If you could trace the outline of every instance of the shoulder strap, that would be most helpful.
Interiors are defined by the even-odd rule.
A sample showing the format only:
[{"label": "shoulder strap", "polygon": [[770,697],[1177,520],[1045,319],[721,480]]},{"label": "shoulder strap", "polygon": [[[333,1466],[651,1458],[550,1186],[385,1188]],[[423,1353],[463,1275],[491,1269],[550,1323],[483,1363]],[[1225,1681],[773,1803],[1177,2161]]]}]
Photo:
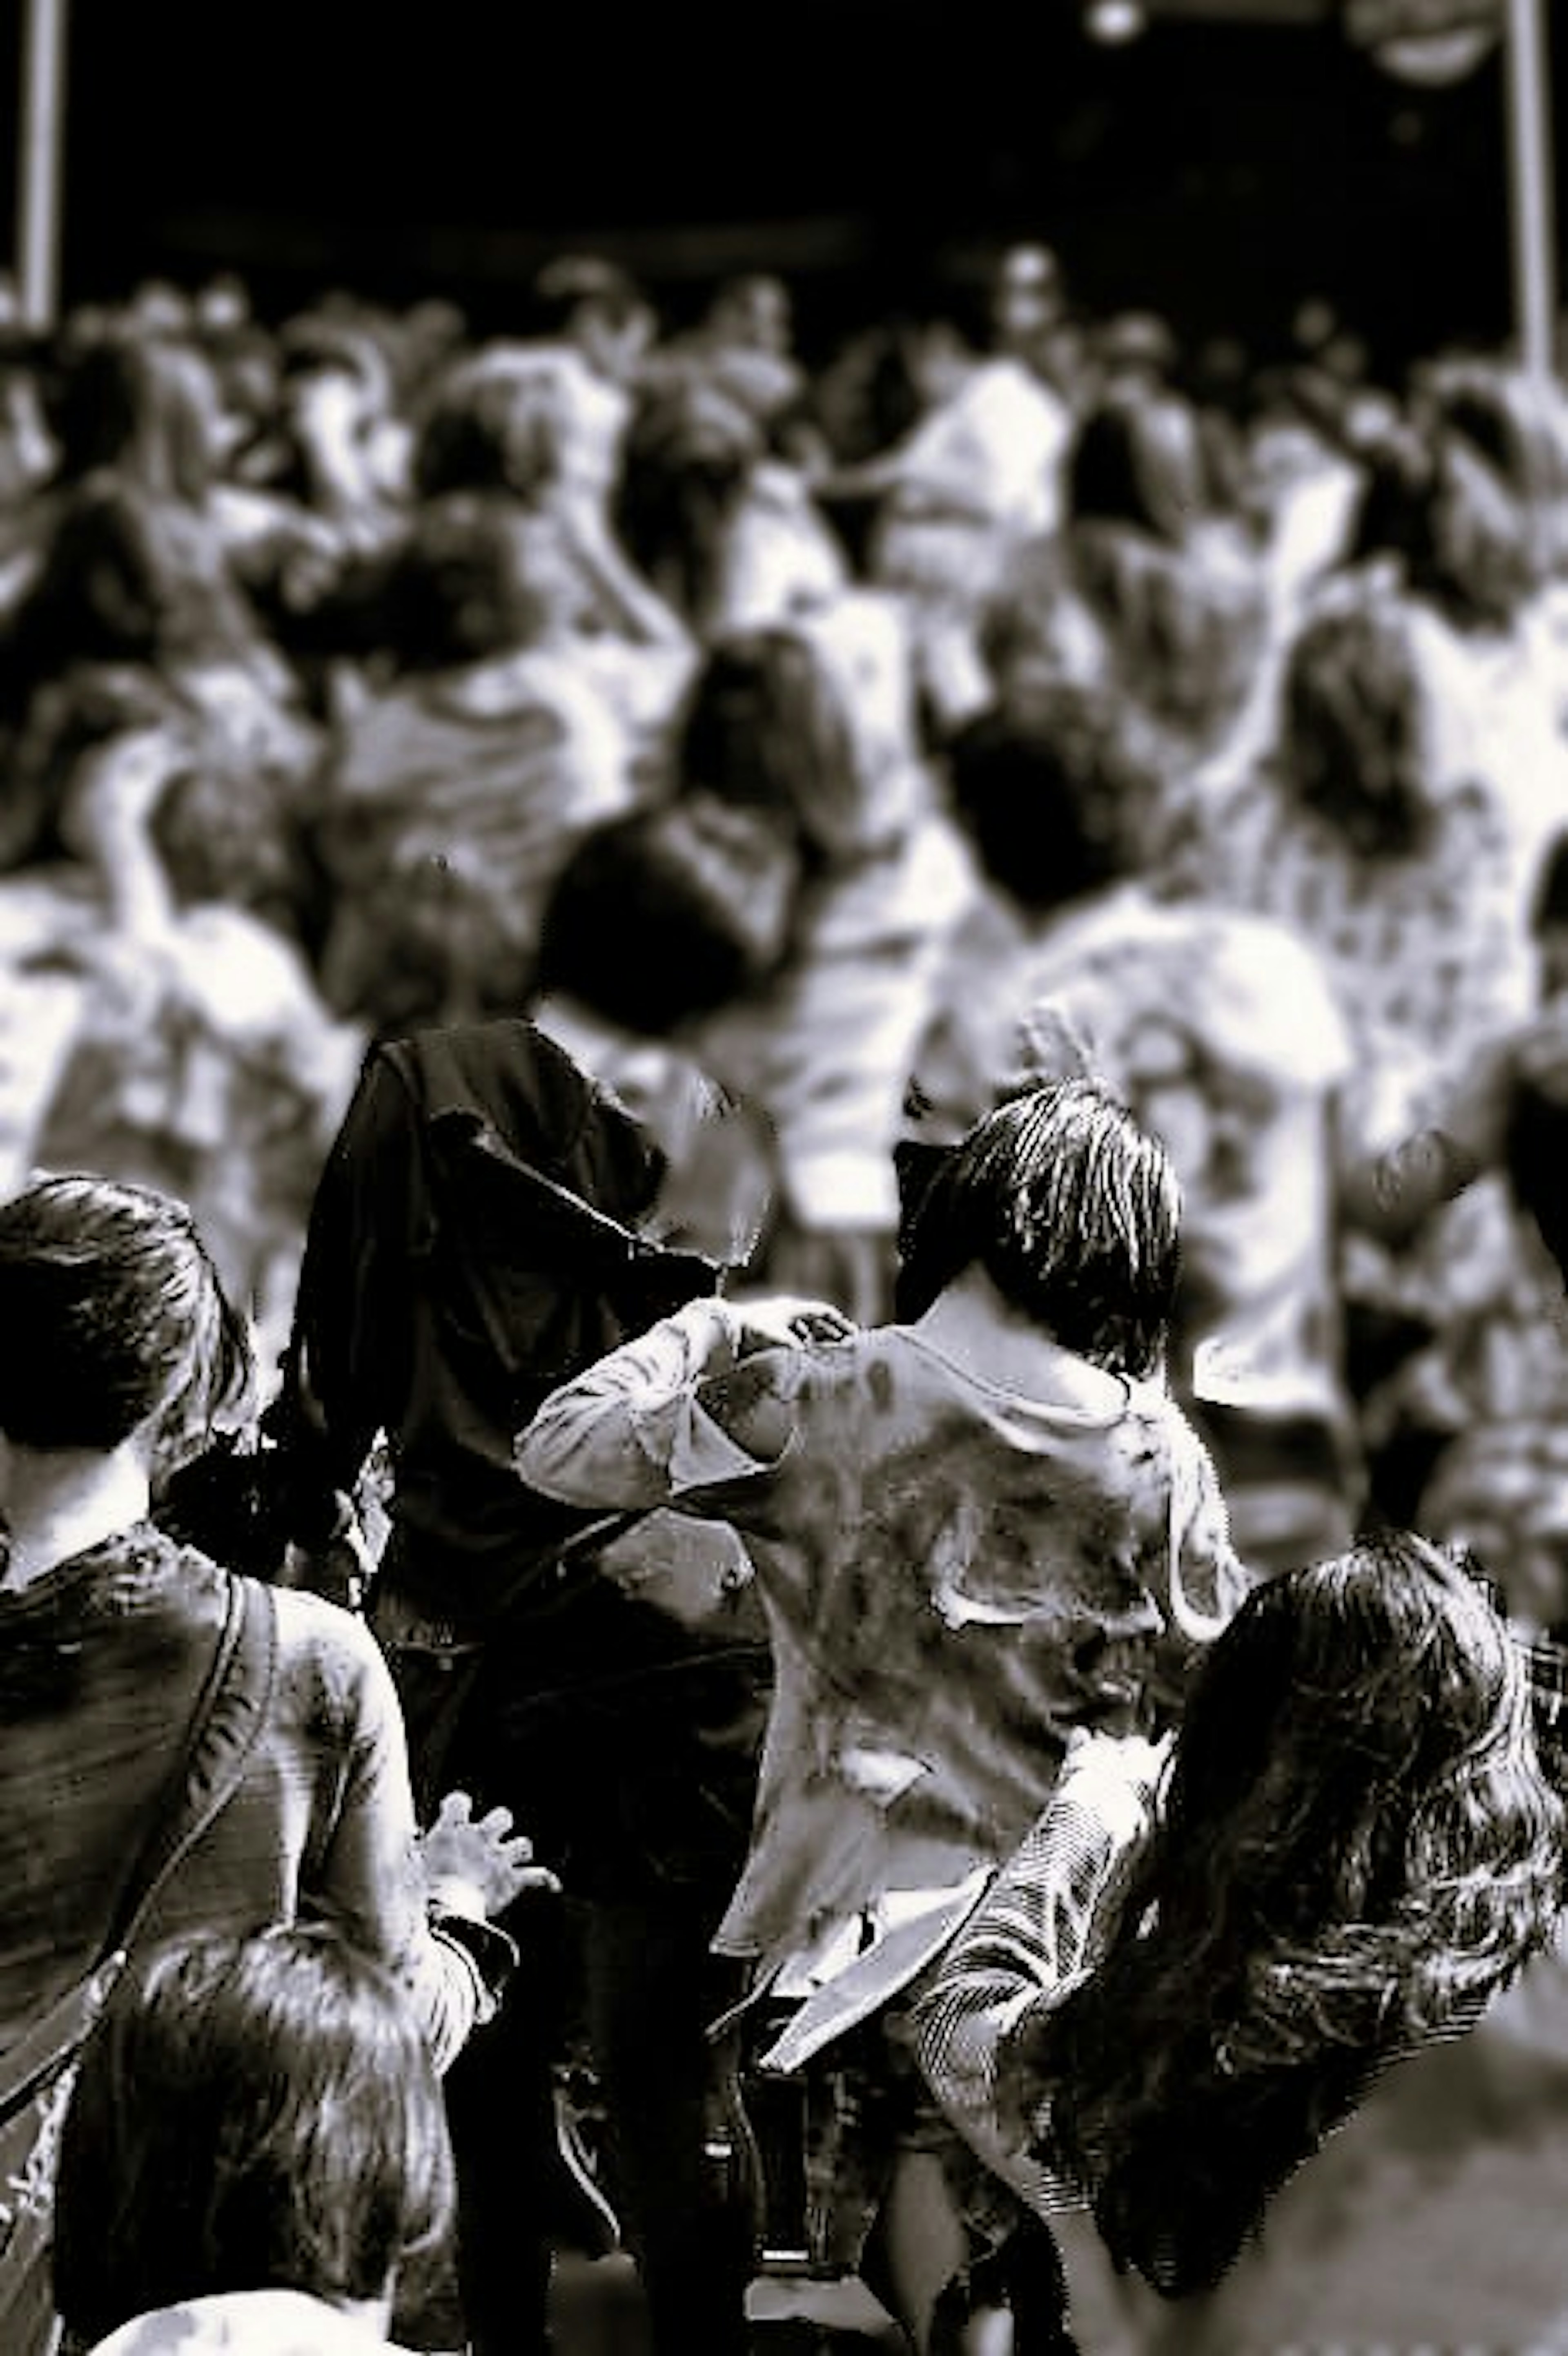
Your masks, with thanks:
[{"label": "shoulder strap", "polygon": [[272,1590],[260,1581],[236,1576],[230,1580],[225,1621],[213,1663],[198,1698],[180,1760],[158,1806],[148,1837],[117,1909],[104,1954],[130,1947],[174,1870],[209,1827],[238,1787],[268,1714],[276,1658],[276,1611]]}]

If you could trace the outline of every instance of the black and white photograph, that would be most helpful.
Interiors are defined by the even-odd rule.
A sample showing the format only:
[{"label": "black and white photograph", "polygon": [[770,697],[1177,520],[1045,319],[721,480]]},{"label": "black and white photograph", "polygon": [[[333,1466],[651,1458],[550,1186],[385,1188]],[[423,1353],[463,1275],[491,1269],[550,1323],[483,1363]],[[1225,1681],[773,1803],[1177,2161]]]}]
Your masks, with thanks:
[{"label": "black and white photograph", "polygon": [[451,1],[407,13],[344,0],[11,0],[0,20],[0,2356],[1568,2356],[1568,19],[1554,0]]}]

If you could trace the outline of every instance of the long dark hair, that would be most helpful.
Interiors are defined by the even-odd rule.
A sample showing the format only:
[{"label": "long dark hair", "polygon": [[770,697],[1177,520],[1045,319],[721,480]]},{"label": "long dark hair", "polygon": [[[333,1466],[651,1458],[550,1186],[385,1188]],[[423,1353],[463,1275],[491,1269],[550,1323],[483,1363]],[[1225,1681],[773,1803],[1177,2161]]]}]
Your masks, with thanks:
[{"label": "long dark hair", "polygon": [[795,841],[812,868],[831,864],[840,838],[851,825],[859,797],[853,734],[841,696],[811,642],[796,628],[775,626],[729,634],[710,647],[692,684],[677,730],[675,769],[683,784],[706,789],[730,803],[763,811]]},{"label": "long dark hair", "polygon": [[1391,1532],[1331,1560],[1282,1575],[1253,1590],[1200,1666],[1179,1737],[1155,1841],[1130,1890],[1108,1953],[1059,2009],[1015,2040],[1012,2080],[1032,2133],[1048,2104],[1047,2156],[1087,2188],[1107,2247],[1168,2297],[1212,2286],[1237,2255],[1275,2191],[1360,2098],[1380,2066],[1436,2035],[1463,2027],[1551,1934],[1561,1870],[1563,1812],[1535,1754],[1524,1654],[1462,1561],[1413,1534]]}]

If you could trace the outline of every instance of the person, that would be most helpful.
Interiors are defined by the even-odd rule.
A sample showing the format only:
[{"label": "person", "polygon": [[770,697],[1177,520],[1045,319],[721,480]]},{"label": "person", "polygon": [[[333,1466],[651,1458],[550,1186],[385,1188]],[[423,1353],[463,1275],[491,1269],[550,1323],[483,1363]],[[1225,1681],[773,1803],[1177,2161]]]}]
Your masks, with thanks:
[{"label": "person", "polygon": [[948,321],[928,321],[912,348],[917,414],[894,441],[829,477],[824,491],[837,500],[857,498],[875,503],[864,549],[866,578],[896,594],[910,616],[923,699],[942,726],[957,722],[984,696],[984,668],[976,640],[979,619],[1018,546],[1055,536],[1065,521],[1066,466],[1074,434],[1073,410],[1035,364],[1053,295],[1043,279],[1033,289],[1026,273],[1014,288],[998,273],[987,348],[976,352]]},{"label": "person", "polygon": [[603,2234],[561,2180],[556,2099],[580,2001],[613,2141],[614,2185],[660,2348],[742,2349],[750,2250],[732,2201],[708,2159],[707,1940],[743,1857],[768,1659],[743,1551],[729,1530],[653,1517],[621,1534],[517,1483],[510,1464],[514,1428],[553,1381],[720,1275],[719,1260],[744,1258],[756,1208],[745,1114],[684,1059],[671,1056],[635,1111],[530,1021],[510,1018],[414,1032],[374,1045],[316,1188],[275,1430],[293,1528],[317,1584],[338,1577],[335,1531],[378,1437],[387,1435],[389,1534],[370,1589],[370,1622],[392,1662],[421,1791],[453,1781],[521,1813],[571,1896],[553,1947],[530,1938],[528,2002],[513,2001],[445,2089],[458,2164],[460,2286],[467,2333],[477,2356],[544,2349],[551,2242]]},{"label": "person", "polygon": [[637,571],[677,616],[699,648],[736,631],[765,627],[835,597],[849,585],[847,554],[816,502],[814,477],[781,454],[775,423],[752,386],[678,351],[645,370],[626,428],[611,509],[616,535]]},{"label": "person", "polygon": [[60,824],[76,764],[106,740],[152,725],[177,726],[204,768],[219,776],[264,778],[281,807],[293,799],[320,755],[320,736],[296,703],[291,680],[240,592],[223,572],[221,554],[198,514],[173,496],[154,493],[108,469],[72,486],[35,577],[9,617],[0,718],[8,775],[0,808],[0,866],[8,871],[59,853]]},{"label": "person", "polygon": [[609,530],[610,503],[618,472],[618,444],[583,468],[583,455],[605,423],[599,414],[600,380],[563,350],[494,337],[447,358],[421,405],[411,461],[414,492],[420,503],[445,499],[454,493],[507,494],[531,514],[548,513],[577,574],[576,591],[595,635],[670,670],[687,649],[686,635],[676,617],[633,567]]},{"label": "person", "polygon": [[574,844],[592,826],[630,808],[635,798],[626,739],[611,707],[577,662],[576,589],[567,551],[553,522],[498,493],[455,493],[422,503],[390,573],[383,612],[393,677],[342,722],[315,801],[312,832],[332,899],[320,960],[322,991],[336,1012],[380,1030],[510,1011],[527,997],[549,888]]},{"label": "person", "polygon": [[160,2356],[174,2350],[347,2356],[388,2346],[395,2284],[404,2268],[445,2235],[453,2202],[452,2158],[435,2071],[406,1998],[383,1966],[325,1925],[192,1930],[163,1944],[119,1981],[84,2048],[60,2135],[53,2278],[69,2348],[100,2356]]},{"label": "person", "polygon": [[1192,1659],[1225,1623],[1245,1587],[1211,1464],[1160,1377],[1178,1252],[1179,1194],[1165,1153],[1103,1089],[1080,1079],[1024,1093],[979,1121],[911,1205],[893,1323],[859,1331],[832,1305],[789,1297],[696,1300],[553,1392],[517,1439],[517,1468],[532,1491],[601,1510],[660,1506],[729,1520],[744,1538],[768,1618],[775,1673],[750,1853],[714,1947],[752,1966],[749,2007],[784,2016],[761,2067],[788,2076],[816,2059],[849,2075],[877,2130],[846,2172],[820,2256],[854,2272],[869,2255],[864,2184],[884,2214],[877,2287],[924,2349],[930,2318],[890,2155],[912,2162],[923,2125],[905,2114],[879,2019],[943,1945],[1051,1789],[1072,1728],[1159,1729],[1179,1708]]},{"label": "person", "polygon": [[75,766],[63,831],[73,858],[0,881],[8,979],[19,1019],[42,981],[69,994],[74,1012],[55,1070],[38,1055],[37,1115],[30,1139],[17,1141],[22,1165],[89,1170],[171,1191],[192,1211],[227,1291],[251,1317],[259,1355],[285,1339],[303,1232],[316,1170],[347,1101],[364,1042],[358,1027],[332,1018],[316,985],[307,946],[315,895],[306,841],[258,774],[215,776],[177,726],[128,729],[84,753]]},{"label": "person", "polygon": [[1034,534],[1019,542],[997,578],[981,629],[982,651],[1002,694],[1009,679],[1091,673],[1124,699],[1165,742],[1168,762],[1178,776],[1212,760],[1243,727],[1262,673],[1268,614],[1262,564],[1225,487],[1213,479],[1212,457],[1194,403],[1173,388],[1124,384],[1101,392],[1079,423],[1064,464],[1065,510],[1059,530]]},{"label": "person", "polygon": [[[5,1541],[0,1576],[0,1853],[9,1894],[0,1946],[0,2055],[9,2051],[98,1961],[124,1906],[126,1878],[165,1809],[235,1599],[235,1581],[222,1566],[163,1532],[153,1512],[163,1485],[240,1404],[253,1376],[248,1342],[187,1210],[169,1195],[88,1174],[38,1177],[0,1206],[0,1316],[12,1341],[0,1378],[0,1501]],[[513,1951],[485,1919],[545,1879],[505,1815],[444,1804],[421,1843],[397,1699],[380,1652],[362,1626],[316,1597],[245,1584],[244,1609],[268,1633],[272,1674],[222,1713],[211,1737],[223,1750],[250,1721],[255,1737],[236,1790],[142,1909],[132,1954],[197,1924],[229,1930],[323,1914],[335,1920],[408,1988],[438,2069],[496,2009],[498,1974]],[[193,1772],[217,1773],[203,1745]]]},{"label": "person", "polygon": [[1568,1095],[1568,836],[1559,835],[1540,866],[1530,920],[1536,966],[1534,1001],[1522,1019],[1487,1035],[1425,1108],[1425,1121],[1361,1165],[1355,1180],[1406,1264],[1451,1271],[1437,1296],[1444,1309],[1399,1373],[1401,1460],[1413,1486],[1418,1524],[1432,1534],[1470,1542],[1497,1567],[1512,1613],[1541,1627],[1568,1619],[1568,1580],[1563,1573],[1563,1409],[1568,1395],[1562,1306],[1568,1258],[1561,1183],[1563,1103]]},{"label": "person", "polygon": [[[918,750],[907,644],[897,611],[875,594],[862,591],[788,625],[727,637],[711,647],[692,687],[674,744],[675,798],[621,835],[613,894],[601,843],[548,916],[540,981],[645,1030],[673,1025],[705,1069],[766,1110],[776,1130],[780,1182],[772,1226],[756,1265],[772,1289],[823,1294],[862,1321],[884,1314],[890,1298],[898,1206],[892,1159],[903,1079],[931,1006],[944,948],[972,887],[968,865]],[[697,1002],[698,944],[725,941],[745,956],[714,957],[712,991]],[[603,943],[612,937],[626,945],[619,977],[609,971]],[[624,853],[629,836],[645,855],[642,885]],[[757,851],[750,879],[737,870],[743,845]]]},{"label": "person", "polygon": [[1274,2197],[1392,2065],[1466,2029],[1552,1935],[1561,1897],[1563,1808],[1536,1752],[1526,1658],[1467,1562],[1409,1532],[1392,1530],[1255,1588],[1202,1663],[1169,1745],[1081,1737],[1045,1811],[953,1941],[910,2008],[909,2033],[922,2073],[974,2151],[1040,2216],[1088,2203],[1113,2258],[1173,2300],[1211,2290],[1255,2235]]},{"label": "person", "polygon": [[1169,1353],[1170,1385],[1215,1457],[1236,1547],[1253,1569],[1272,1570],[1337,1550],[1352,1535],[1359,1488],[1354,1428],[1337,1301],[1340,1227],[1339,1098],[1352,1065],[1347,1026],[1317,958],[1292,928],[1200,898],[1164,905],[1151,886],[1170,791],[1160,757],[1107,690],[1038,687],[959,730],[947,749],[952,808],[977,852],[986,889],[952,944],[935,1014],[916,1057],[905,1132],[912,1141],[951,1135],[1016,1085],[1091,1065],[1168,1148],[1183,1191],[1182,1265]]}]

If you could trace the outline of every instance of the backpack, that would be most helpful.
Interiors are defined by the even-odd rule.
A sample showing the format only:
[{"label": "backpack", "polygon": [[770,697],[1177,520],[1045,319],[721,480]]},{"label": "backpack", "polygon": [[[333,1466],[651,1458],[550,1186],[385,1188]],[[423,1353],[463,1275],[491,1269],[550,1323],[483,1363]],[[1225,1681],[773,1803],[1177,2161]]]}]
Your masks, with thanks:
[{"label": "backpack", "polygon": [[[274,1616],[271,1594],[254,1582],[234,1580],[217,1653],[193,1715],[189,1734],[96,1962],[63,1992],[16,2045],[0,2056],[0,2345],[8,2356],[43,2356],[56,2344],[51,2272],[53,2189],[59,2138],[80,2054],[141,1929],[173,1873],[221,1812],[242,1777],[266,1715],[272,1674]],[[250,1705],[237,1735],[209,1747],[208,1738],[220,1701],[240,1694]]]}]

